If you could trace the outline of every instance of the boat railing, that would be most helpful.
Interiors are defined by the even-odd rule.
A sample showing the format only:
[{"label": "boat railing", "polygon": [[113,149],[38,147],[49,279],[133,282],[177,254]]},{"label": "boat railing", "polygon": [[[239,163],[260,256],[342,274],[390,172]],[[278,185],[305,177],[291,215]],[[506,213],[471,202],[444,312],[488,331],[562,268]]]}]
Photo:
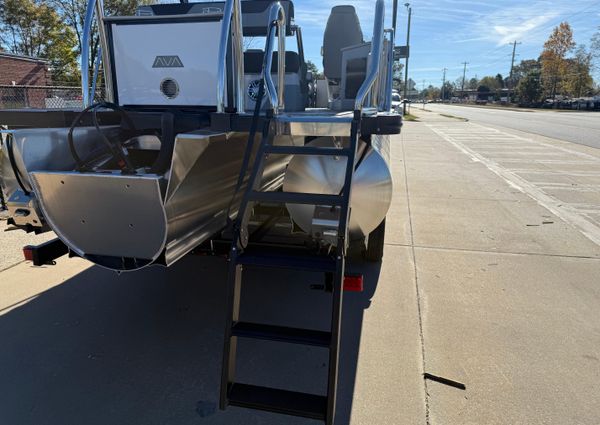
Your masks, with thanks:
[{"label": "boat railing", "polygon": [[[104,7],[103,0],[88,0],[87,4],[82,37],[82,46],[80,70],[81,74],[82,99],[84,108],[90,106],[94,100],[97,85],[100,63],[103,62],[103,75],[106,87],[105,96],[107,100],[112,101],[112,75],[110,69],[110,62],[108,59],[108,54],[104,24],[103,20],[104,16]],[[100,42],[94,64],[94,69],[92,75],[92,84],[90,89],[90,74],[89,63],[94,17],[96,17]]]},{"label": "boat railing", "polygon": [[240,0],[227,0],[224,7],[223,14],[223,23],[221,29],[218,63],[217,86],[217,112],[225,113],[225,101],[227,89],[227,54],[230,36],[232,40],[231,44],[233,52],[233,67],[234,71],[233,80],[233,95],[235,107],[238,113],[243,113],[245,108],[244,101],[244,69],[243,46],[243,32],[241,6]]},{"label": "boat railing", "polygon": [[378,88],[382,75],[381,69],[382,55],[384,43],[384,29],[385,9],[384,0],[376,0],[373,36],[371,43],[371,57],[366,77],[357,94],[354,107],[356,111],[362,112],[366,101],[370,98],[369,105],[370,109],[374,107],[379,109],[377,100],[379,92]]},{"label": "boat railing", "polygon": [[[269,26],[268,33],[265,45],[265,53],[263,62],[262,75],[265,85],[267,97],[275,115],[285,109],[284,95],[285,79],[285,48],[286,26],[286,18],[284,9],[280,2],[276,2],[271,6],[269,14]],[[278,36],[278,62],[277,75],[278,83],[276,88],[273,80],[271,70],[273,57],[274,41],[276,33]]]}]

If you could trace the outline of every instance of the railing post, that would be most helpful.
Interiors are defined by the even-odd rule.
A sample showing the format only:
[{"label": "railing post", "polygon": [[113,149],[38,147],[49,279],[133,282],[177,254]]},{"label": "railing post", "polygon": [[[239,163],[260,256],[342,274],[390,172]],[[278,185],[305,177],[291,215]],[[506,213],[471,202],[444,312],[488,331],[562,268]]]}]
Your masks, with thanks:
[{"label": "railing post", "polygon": [[379,70],[381,61],[381,57],[383,45],[385,9],[384,0],[377,0],[376,4],[375,13],[374,31],[371,43],[371,60],[365,80],[359,89],[355,102],[355,111],[362,111],[366,97],[371,93],[374,84],[379,75]]},{"label": "railing post", "polygon": [[224,7],[219,47],[217,85],[217,112],[221,113],[225,112],[225,95],[227,88],[227,52],[230,38],[232,37],[234,78],[234,87],[232,87],[234,99],[234,103],[238,113],[243,113],[245,109],[244,99],[243,38],[243,31],[241,7],[240,0],[227,0]]},{"label": "railing post", "polygon": [[[269,14],[269,28],[265,48],[265,54],[263,62],[262,78],[265,80],[265,86],[269,101],[275,114],[285,109],[284,95],[285,83],[285,48],[286,26],[286,18],[284,9],[280,2],[276,2],[271,6]],[[274,38],[278,29],[278,87],[276,88],[273,81],[271,73]]]},{"label": "railing post", "polygon": [[[112,76],[103,19],[104,15],[103,0],[88,0],[86,10],[82,40],[81,64],[80,66],[83,108],[90,106],[94,102],[94,98],[100,64],[100,57],[102,60],[104,73],[105,91],[105,96],[107,100],[112,101],[113,97],[112,88]],[[90,74],[89,64],[94,12],[96,15],[100,44],[98,48],[98,55],[95,61],[95,67],[93,75],[93,80],[91,89],[89,80]]]},{"label": "railing post", "polygon": [[88,0],[86,10],[82,39],[81,65],[80,66],[81,77],[82,97],[83,107],[85,108],[91,105],[90,100],[89,69],[89,64],[91,33],[93,21],[96,2],[98,0]]}]

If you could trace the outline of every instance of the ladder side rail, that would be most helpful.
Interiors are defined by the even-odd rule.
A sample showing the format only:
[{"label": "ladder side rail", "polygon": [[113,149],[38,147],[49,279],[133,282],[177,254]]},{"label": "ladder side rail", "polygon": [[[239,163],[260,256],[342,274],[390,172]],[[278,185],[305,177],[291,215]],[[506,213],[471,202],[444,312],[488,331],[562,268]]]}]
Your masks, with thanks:
[{"label": "ladder side rail", "polygon": [[377,0],[375,11],[375,19],[373,36],[371,44],[371,60],[366,78],[358,91],[355,102],[354,110],[362,112],[366,100],[368,95],[372,94],[372,90],[380,73],[381,55],[383,47],[385,9],[384,0]]},{"label": "ladder side rail", "polygon": [[[266,41],[265,50],[265,55],[263,61],[262,77],[265,82],[265,87],[268,99],[275,115],[284,110],[285,106],[284,98],[285,78],[285,49],[286,21],[285,10],[279,1],[271,5],[269,13],[269,29]],[[278,69],[277,73],[278,87],[276,88],[271,74],[272,60],[276,30],[278,35]]]},{"label": "ladder side rail", "polygon": [[225,112],[225,102],[227,86],[227,54],[230,38],[232,39],[234,76],[234,84],[233,91],[235,107],[238,113],[243,113],[245,108],[243,92],[244,80],[243,57],[243,31],[241,7],[240,0],[227,0],[223,12],[223,20],[221,31],[218,58],[217,91],[217,112],[221,113]]}]

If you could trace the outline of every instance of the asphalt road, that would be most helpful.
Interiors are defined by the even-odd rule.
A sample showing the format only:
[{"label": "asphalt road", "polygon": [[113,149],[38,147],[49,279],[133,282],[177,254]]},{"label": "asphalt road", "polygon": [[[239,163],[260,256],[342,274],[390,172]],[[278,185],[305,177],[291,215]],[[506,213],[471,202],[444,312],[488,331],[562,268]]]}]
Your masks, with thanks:
[{"label": "asphalt road", "polygon": [[[600,148],[600,113],[592,112],[565,112],[541,110],[537,111],[525,110],[521,111],[451,105],[428,104],[426,108],[432,111],[466,118],[475,123],[496,125],[540,135],[596,148]],[[417,110],[421,107],[415,106]]]}]

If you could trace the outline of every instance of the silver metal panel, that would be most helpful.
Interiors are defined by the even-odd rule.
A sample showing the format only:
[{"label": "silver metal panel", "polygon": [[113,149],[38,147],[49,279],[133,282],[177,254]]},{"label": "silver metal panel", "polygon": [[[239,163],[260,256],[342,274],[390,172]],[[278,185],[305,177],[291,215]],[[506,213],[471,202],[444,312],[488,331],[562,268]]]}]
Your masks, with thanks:
[{"label": "silver metal panel", "polygon": [[[379,225],[386,215],[391,203],[393,187],[392,178],[389,166],[389,136],[377,136],[373,135],[371,148],[361,141],[357,158],[361,157],[363,150],[367,149],[366,156],[354,174],[352,191],[350,224],[349,229],[351,239],[356,239],[367,235]],[[296,155],[290,162],[286,172],[283,187],[285,191],[325,194],[339,194],[343,186],[346,163],[346,157]],[[315,206],[305,205],[288,204],[287,207],[292,219],[306,232],[310,234],[315,213]],[[313,146],[332,147],[334,143],[332,138],[323,137],[312,141],[308,145]],[[348,138],[344,138],[342,144],[348,146]]]},{"label": "silver metal panel", "polygon": [[336,114],[329,112],[318,111],[314,112],[310,112],[282,114],[278,115],[275,120],[277,134],[299,136],[315,136],[348,137],[351,131],[352,113],[349,112]]},{"label": "silver metal panel", "polygon": [[[67,138],[69,128],[37,128],[35,129],[25,129],[13,130],[9,137],[12,137],[12,144],[16,163],[26,189],[31,190],[28,174],[33,171],[43,170],[48,171],[71,170],[75,168],[75,163],[69,149]],[[80,157],[84,157],[102,143],[97,131],[94,127],[81,127],[74,130],[74,142]],[[18,188],[13,174],[9,172],[3,172],[7,187],[10,193]],[[2,170],[11,170],[8,155],[3,155],[1,159],[3,161]]]},{"label": "silver metal panel", "polygon": [[160,191],[159,177],[129,176],[117,174],[93,174],[69,172],[35,172],[30,175],[44,215],[48,223],[61,239],[79,255],[123,257],[154,260],[161,254],[166,238],[166,218],[162,204],[162,197]]},{"label": "silver metal panel", "polygon": [[[196,105],[209,106],[217,104],[216,92],[218,60],[218,36],[221,25],[220,21],[199,22],[147,23],[141,18],[136,18],[140,22],[133,24],[112,22],[114,64],[119,104],[124,105]],[[168,79],[176,81],[179,88],[178,95],[169,97],[161,92],[161,83]],[[156,58],[163,55],[176,56],[179,60],[176,66],[163,67],[155,65]]]},{"label": "silver metal panel", "polygon": [[[165,208],[168,219],[168,237],[165,255],[167,265],[171,264],[202,242],[223,228],[227,222],[227,216],[234,218],[237,213],[241,197],[245,189],[245,183],[236,195],[235,187],[242,164],[243,157],[247,142],[248,133],[214,133],[205,131],[177,135],[172,163],[170,180],[168,185]],[[272,156],[267,160],[262,187],[274,189],[280,186],[285,169],[290,157]],[[288,136],[280,136],[273,142],[278,145],[302,144],[302,139],[294,139]],[[250,163],[251,165],[261,140],[257,135]]]}]

